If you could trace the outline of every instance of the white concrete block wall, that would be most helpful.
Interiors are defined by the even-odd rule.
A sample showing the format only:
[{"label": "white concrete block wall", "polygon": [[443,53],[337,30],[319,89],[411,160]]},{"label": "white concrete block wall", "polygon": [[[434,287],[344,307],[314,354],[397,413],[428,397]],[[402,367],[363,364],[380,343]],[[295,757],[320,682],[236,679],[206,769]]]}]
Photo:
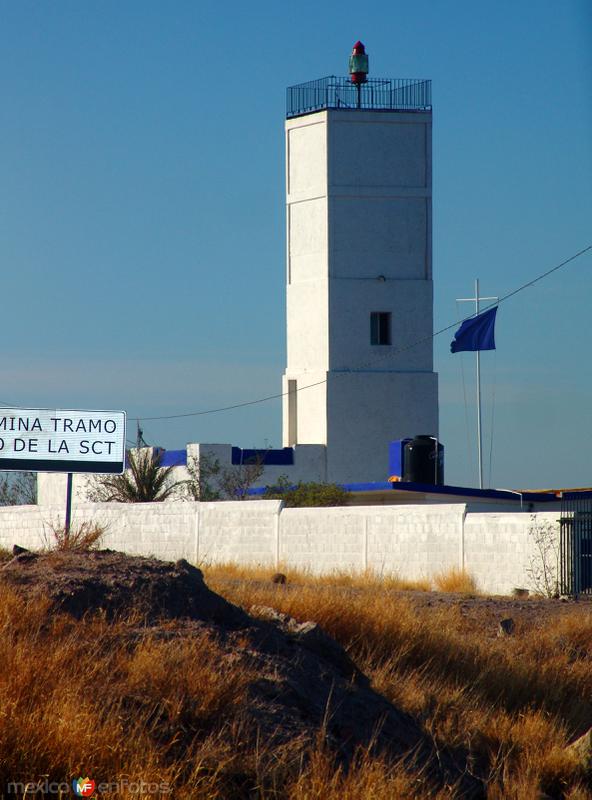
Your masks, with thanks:
[{"label": "white concrete block wall", "polygon": [[199,504],[188,502],[169,504],[158,503],[136,504],[117,504],[113,503],[93,504],[78,507],[73,518],[74,523],[83,519],[90,519],[105,526],[106,530],[103,546],[137,555],[153,556],[165,560],[173,561],[183,558],[194,561],[194,543],[195,519]]},{"label": "white concrete block wall", "polygon": [[426,578],[431,574],[458,566],[462,528],[465,506],[391,506],[285,509],[280,514],[280,560],[284,565],[319,573],[338,571],[362,571],[369,569],[378,574],[397,574],[410,579]]},{"label": "white concrete block wall", "polygon": [[458,566],[465,505],[441,505],[435,506],[387,507],[368,507],[369,538],[368,543],[368,568],[379,574],[397,574],[401,577],[413,580],[426,578]]},{"label": "white concrete block wall", "polygon": [[[226,561],[275,565],[277,559],[278,521],[281,501],[270,500],[245,502],[199,503],[194,502],[129,504],[108,503],[79,505],[75,510],[72,522],[92,521],[106,528],[102,546],[138,555],[154,556],[171,562],[183,557],[192,562],[220,563]],[[0,508],[0,546],[10,549],[14,543],[32,549],[47,547],[53,543],[51,527],[64,525],[64,508],[59,506],[22,506]]]},{"label": "white concrete block wall", "polygon": [[138,555],[154,556],[169,561],[185,558],[193,563],[218,563],[235,560],[240,563],[275,564],[278,513],[281,505],[280,501],[201,503],[91,504],[77,509],[74,520],[93,519],[107,528],[103,546]]},{"label": "white concrete block wall", "polygon": [[[139,555],[154,556],[166,560],[176,560],[183,557],[193,561],[195,521],[198,503],[172,504],[127,504],[105,503],[78,505],[73,514],[73,525],[83,521],[89,521],[105,527],[103,542],[104,547]],[[14,543],[34,550],[53,546],[55,538],[51,530],[64,525],[64,506],[59,506],[0,507],[0,546],[10,549]]]},{"label": "white concrete block wall", "polygon": [[47,545],[44,535],[47,530],[47,523],[50,519],[47,508],[43,509],[38,506],[10,506],[0,507],[0,547],[10,550],[15,543],[28,549],[38,549]]},{"label": "white concrete block wall", "polygon": [[[228,562],[268,566],[272,571],[279,564],[317,573],[371,570],[379,574],[395,574],[410,580],[434,577],[437,573],[464,567],[476,580],[479,590],[489,594],[509,594],[515,586],[536,589],[531,570],[541,564],[533,533],[537,525],[558,541],[558,512],[528,513],[467,513],[464,504],[284,509],[280,501],[263,501],[204,503],[100,504],[78,505],[73,521],[91,520],[106,527],[104,547],[174,561],[181,558],[200,564]],[[15,543],[33,550],[52,544],[51,526],[64,522],[64,506],[0,507],[0,547],[11,548]]]},{"label": "white concrete block wall", "polygon": [[338,507],[322,509],[308,508],[295,508],[283,509],[280,515],[280,562],[285,565],[319,574],[335,571],[359,571],[364,569],[364,554],[365,550],[364,531],[367,508]]},{"label": "white concrete block wall", "polygon": [[281,502],[276,500],[246,501],[207,503],[200,504],[196,559],[198,563],[219,563],[232,561],[243,564],[259,564],[274,567],[276,563]]},{"label": "white concrete block wall", "polygon": [[[545,527],[551,536],[554,531],[557,544],[559,536],[559,514],[555,512],[540,512],[535,514],[525,513],[477,513],[467,515],[464,526],[464,563],[467,570],[474,576],[481,591],[494,594],[508,594],[515,588],[523,587],[533,590],[537,588],[533,581],[531,570],[540,566],[541,560],[534,541],[534,529],[537,525]],[[548,565],[554,568],[554,563]]]}]

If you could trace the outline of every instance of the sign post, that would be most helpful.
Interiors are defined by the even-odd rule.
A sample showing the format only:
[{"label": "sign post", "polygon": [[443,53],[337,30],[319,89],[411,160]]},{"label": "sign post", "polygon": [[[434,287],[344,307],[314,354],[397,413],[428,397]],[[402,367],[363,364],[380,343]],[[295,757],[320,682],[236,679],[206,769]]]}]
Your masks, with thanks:
[{"label": "sign post", "polygon": [[65,532],[66,536],[68,535],[70,530],[71,516],[72,494],[72,485],[73,473],[69,472],[67,476],[67,485],[66,504],[65,527]]}]

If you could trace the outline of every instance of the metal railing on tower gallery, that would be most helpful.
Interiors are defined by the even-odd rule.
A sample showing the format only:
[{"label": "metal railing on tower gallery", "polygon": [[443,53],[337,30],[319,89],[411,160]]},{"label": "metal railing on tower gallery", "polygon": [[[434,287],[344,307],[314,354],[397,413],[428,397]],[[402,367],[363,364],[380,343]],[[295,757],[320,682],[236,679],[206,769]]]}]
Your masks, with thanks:
[{"label": "metal railing on tower gallery", "polygon": [[397,110],[402,111],[431,111],[431,80],[415,79],[388,79],[372,78],[359,85],[354,84],[349,77],[329,76],[287,88],[287,119],[325,109]]}]

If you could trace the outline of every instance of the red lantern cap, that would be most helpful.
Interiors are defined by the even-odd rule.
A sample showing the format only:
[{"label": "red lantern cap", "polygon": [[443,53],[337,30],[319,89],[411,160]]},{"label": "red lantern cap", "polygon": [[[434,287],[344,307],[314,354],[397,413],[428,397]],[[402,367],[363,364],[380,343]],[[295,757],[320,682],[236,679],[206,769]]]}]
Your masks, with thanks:
[{"label": "red lantern cap", "polygon": [[349,72],[351,76],[351,81],[355,84],[359,85],[366,82],[368,71],[368,55],[366,54],[365,47],[359,39],[354,45],[352,52],[349,58]]}]

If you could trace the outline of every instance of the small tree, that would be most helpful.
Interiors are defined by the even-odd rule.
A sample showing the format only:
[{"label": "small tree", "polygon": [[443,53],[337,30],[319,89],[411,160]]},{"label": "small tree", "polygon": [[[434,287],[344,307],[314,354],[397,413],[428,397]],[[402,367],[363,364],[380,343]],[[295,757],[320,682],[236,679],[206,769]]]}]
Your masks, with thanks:
[{"label": "small tree", "polygon": [[332,483],[300,482],[296,485],[292,485],[287,476],[282,475],[274,487],[267,486],[264,495],[265,499],[282,499],[286,507],[323,507],[342,506],[347,504],[349,493],[341,487]]},{"label": "small tree", "polygon": [[252,486],[262,475],[264,471],[264,459],[261,455],[243,464],[237,465],[223,469],[218,480],[221,491],[225,499],[232,500],[242,500],[246,499],[247,493]]},{"label": "small tree", "polygon": [[532,539],[534,547],[526,573],[529,575],[535,592],[546,597],[553,597],[559,595],[560,555],[559,539],[556,524],[548,520],[542,521],[537,520],[536,514],[531,514],[528,536]]},{"label": "small tree", "polygon": [[210,453],[203,453],[197,458],[188,458],[186,467],[189,474],[189,479],[185,481],[185,496],[191,500],[205,502],[219,500],[221,499],[221,493],[220,488],[217,484],[221,469],[219,461]]},{"label": "small tree", "polygon": [[200,454],[199,458],[188,459],[187,464],[189,479],[185,481],[184,495],[186,499],[198,501],[242,500],[246,498],[248,491],[264,472],[264,456],[259,455],[242,464],[223,468],[213,454],[205,452]]},{"label": "small tree", "polygon": [[0,475],[0,506],[17,505],[33,505],[37,503],[37,477],[36,473],[30,472],[8,472]]},{"label": "small tree", "polygon": [[133,451],[127,451],[127,468],[122,475],[106,475],[96,476],[90,485],[87,495],[92,502],[124,502],[129,503],[152,502],[161,502],[169,499],[181,491],[184,481],[172,480],[173,467],[161,467],[163,451],[153,451],[149,448]]}]

